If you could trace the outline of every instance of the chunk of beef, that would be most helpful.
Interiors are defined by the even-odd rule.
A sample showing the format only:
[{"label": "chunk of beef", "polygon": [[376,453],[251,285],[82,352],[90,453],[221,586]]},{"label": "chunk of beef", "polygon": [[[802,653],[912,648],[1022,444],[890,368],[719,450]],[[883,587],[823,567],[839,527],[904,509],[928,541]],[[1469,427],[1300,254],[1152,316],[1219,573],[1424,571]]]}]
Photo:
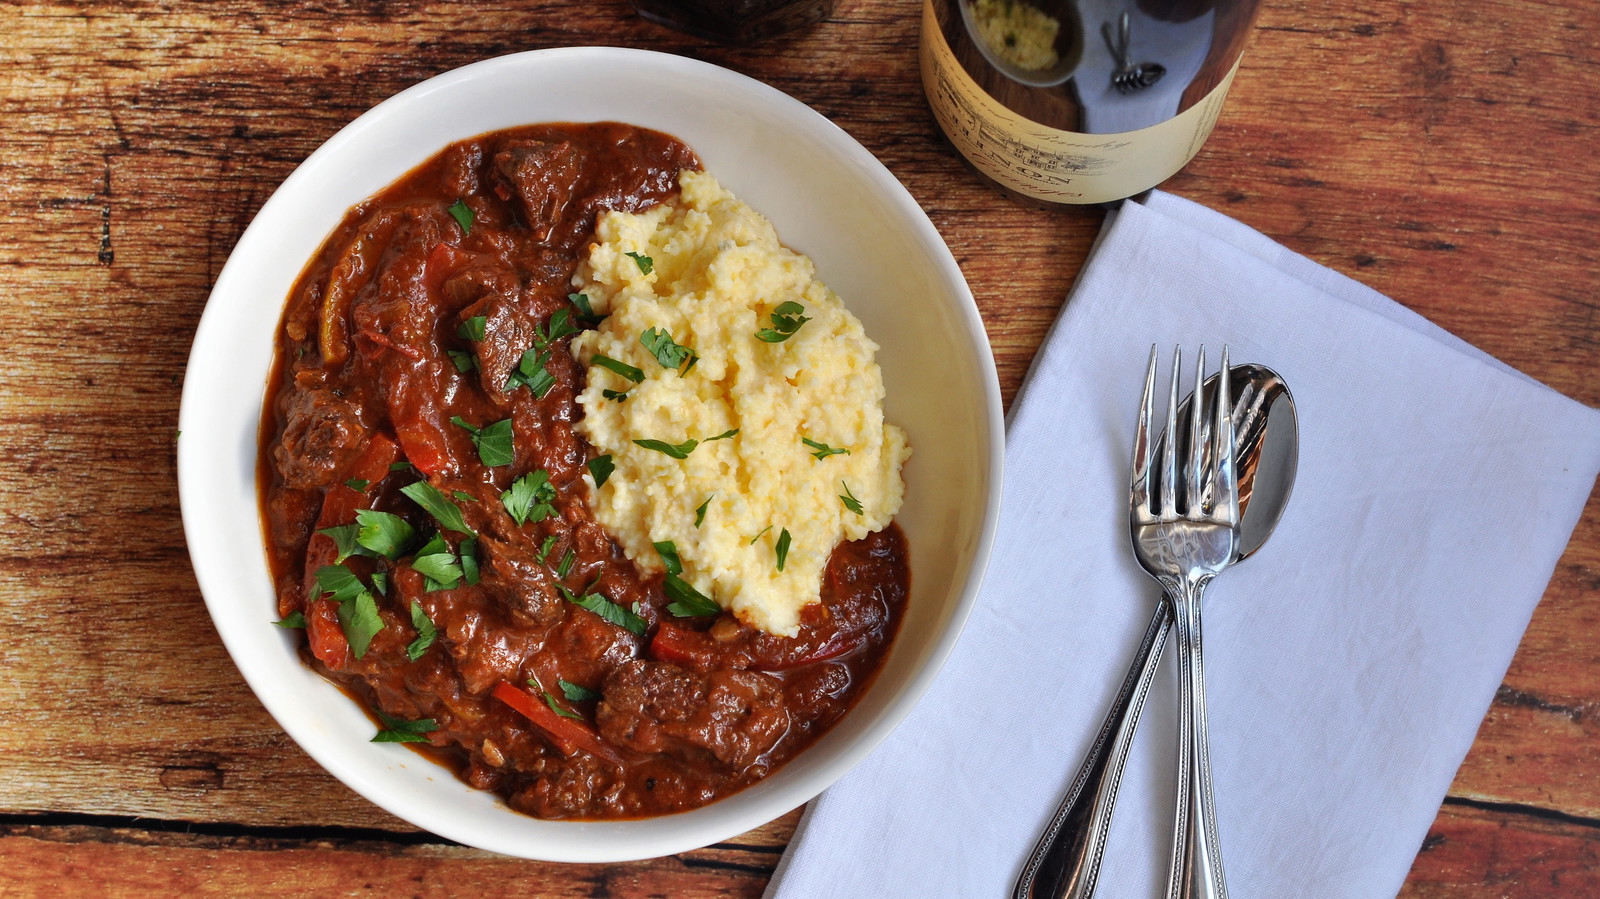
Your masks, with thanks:
[{"label": "chunk of beef", "polygon": [[666,753],[688,760],[703,760],[707,755],[731,770],[740,771],[755,763],[786,733],[791,719],[784,705],[781,682],[768,675],[749,671],[719,670],[704,675],[667,663],[636,660],[615,668],[604,682],[596,718],[601,734],[613,743],[646,754]]},{"label": "chunk of beef", "polygon": [[579,150],[569,141],[552,142],[537,140],[508,141],[494,156],[495,192],[500,198],[513,204],[522,220],[529,228],[535,241],[541,243],[548,241],[578,186],[582,171],[582,162]]},{"label": "chunk of beef", "polygon": [[328,485],[343,479],[345,471],[365,442],[368,432],[362,416],[362,405],[327,388],[310,388],[290,394],[284,413],[285,423],[281,439],[273,448],[274,463],[285,485],[293,489],[310,489]]}]

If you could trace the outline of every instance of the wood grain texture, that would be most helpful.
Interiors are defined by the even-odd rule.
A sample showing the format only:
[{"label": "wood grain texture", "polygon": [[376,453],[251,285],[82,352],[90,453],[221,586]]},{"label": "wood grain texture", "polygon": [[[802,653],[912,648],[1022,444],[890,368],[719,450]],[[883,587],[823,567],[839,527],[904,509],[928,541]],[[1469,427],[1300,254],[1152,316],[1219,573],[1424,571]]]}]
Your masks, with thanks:
[{"label": "wood grain texture", "polygon": [[[252,215],[296,164],[351,119],[389,95],[454,66],[513,51],[584,43],[681,52],[755,76],[815,107],[863,143],[903,181],[944,235],[976,293],[1009,402],[1085,258],[1102,213],[1021,205],[978,183],[939,136],[922,96],[915,57],[917,5],[901,0],[842,0],[833,19],[801,35],[741,49],[706,44],[640,21],[623,2],[361,0],[9,3],[0,14],[0,303],[13,362],[0,387],[0,622],[0,832],[0,896],[336,895],[404,884],[414,894],[757,896],[794,827],[794,813],[728,844],[647,863],[568,867],[509,861],[445,844],[375,809],[319,769],[268,718],[235,672],[207,619],[185,553],[172,464],[178,400],[189,343],[211,284]],[[1445,6],[1392,0],[1268,0],[1219,127],[1197,160],[1166,187],[1236,217],[1318,262],[1362,280],[1519,369],[1590,405],[1600,405],[1600,155],[1599,9],[1585,0],[1465,0]],[[1593,497],[1408,881],[1405,897],[1594,895],[1600,826],[1600,501]]]}]

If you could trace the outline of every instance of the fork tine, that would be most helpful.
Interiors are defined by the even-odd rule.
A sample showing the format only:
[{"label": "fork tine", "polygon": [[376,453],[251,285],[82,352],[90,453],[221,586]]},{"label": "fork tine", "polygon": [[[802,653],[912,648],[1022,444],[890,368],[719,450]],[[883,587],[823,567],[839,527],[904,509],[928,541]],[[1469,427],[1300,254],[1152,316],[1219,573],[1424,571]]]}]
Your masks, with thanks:
[{"label": "fork tine", "polygon": [[1181,346],[1175,348],[1175,352],[1166,415],[1166,437],[1162,459],[1160,494],[1161,500],[1160,513],[1171,516],[1176,510],[1176,495],[1175,491],[1176,473],[1176,412],[1178,404],[1179,374],[1181,370]]},{"label": "fork tine", "polygon": [[1224,345],[1218,384],[1215,433],[1216,447],[1215,456],[1217,469],[1214,514],[1223,518],[1232,526],[1239,522],[1239,504],[1233,423],[1229,408],[1231,404],[1230,365],[1228,347]]},{"label": "fork tine", "polygon": [[1131,489],[1131,505],[1133,509],[1148,512],[1150,507],[1149,498],[1149,475],[1151,459],[1150,432],[1150,421],[1152,416],[1153,388],[1158,356],[1156,346],[1152,344],[1142,397],[1134,444]]},{"label": "fork tine", "polygon": [[1205,431],[1206,419],[1202,386],[1205,378],[1205,347],[1201,345],[1196,363],[1196,374],[1194,391],[1191,401],[1189,429],[1189,457],[1185,466],[1186,512],[1189,517],[1198,517],[1202,512],[1202,499],[1206,491],[1207,481],[1204,461],[1207,441]]}]

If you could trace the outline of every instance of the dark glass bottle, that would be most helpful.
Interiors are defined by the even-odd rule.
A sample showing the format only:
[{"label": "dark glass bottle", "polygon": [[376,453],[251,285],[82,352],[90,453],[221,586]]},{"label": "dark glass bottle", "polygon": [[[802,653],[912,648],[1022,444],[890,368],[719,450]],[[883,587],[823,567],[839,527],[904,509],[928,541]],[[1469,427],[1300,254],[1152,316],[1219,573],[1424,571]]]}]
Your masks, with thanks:
[{"label": "dark glass bottle", "polygon": [[1111,202],[1145,191],[1179,171],[1196,154],[1214,126],[1258,11],[1261,0],[924,0],[921,62],[925,91],[940,127],[976,170],[1008,191],[1045,203],[1086,204]]}]

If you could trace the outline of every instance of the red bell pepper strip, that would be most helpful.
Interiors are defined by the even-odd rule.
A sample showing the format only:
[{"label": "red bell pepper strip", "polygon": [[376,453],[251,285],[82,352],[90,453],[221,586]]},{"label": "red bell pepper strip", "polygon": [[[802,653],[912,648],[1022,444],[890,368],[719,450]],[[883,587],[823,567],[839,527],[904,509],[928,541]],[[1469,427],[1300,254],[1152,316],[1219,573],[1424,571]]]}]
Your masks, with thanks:
[{"label": "red bell pepper strip", "polygon": [[525,717],[541,730],[564,755],[570,756],[580,749],[619,766],[622,760],[615,750],[584,722],[560,716],[544,702],[508,682],[500,682],[492,689],[492,695]]}]

